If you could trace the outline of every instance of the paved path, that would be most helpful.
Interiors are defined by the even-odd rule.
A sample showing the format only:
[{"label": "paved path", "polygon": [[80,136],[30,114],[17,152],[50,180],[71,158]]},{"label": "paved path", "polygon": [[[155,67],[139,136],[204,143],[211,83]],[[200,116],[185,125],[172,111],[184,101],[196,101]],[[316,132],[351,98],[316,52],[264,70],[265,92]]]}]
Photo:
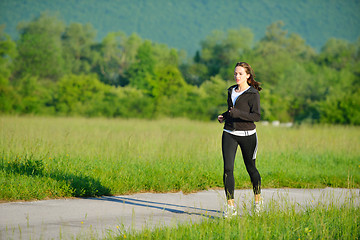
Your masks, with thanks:
[{"label": "paved path", "polygon": [[[120,233],[122,229],[130,228],[140,230],[145,226],[150,227],[175,224],[188,221],[197,221],[208,217],[213,218],[222,217],[222,211],[225,200],[223,190],[210,190],[191,194],[175,193],[158,194],[150,193],[94,198],[84,198],[5,203],[0,203],[0,239],[70,239],[83,236],[99,238]],[[359,205],[360,189],[342,189],[326,188],[324,189],[262,189],[262,195],[266,203],[273,201],[294,206],[300,210],[307,206],[321,202],[326,203],[333,202],[341,204],[352,199]],[[250,209],[252,198],[252,190],[235,190],[235,199],[239,207],[240,215],[244,215]]]}]

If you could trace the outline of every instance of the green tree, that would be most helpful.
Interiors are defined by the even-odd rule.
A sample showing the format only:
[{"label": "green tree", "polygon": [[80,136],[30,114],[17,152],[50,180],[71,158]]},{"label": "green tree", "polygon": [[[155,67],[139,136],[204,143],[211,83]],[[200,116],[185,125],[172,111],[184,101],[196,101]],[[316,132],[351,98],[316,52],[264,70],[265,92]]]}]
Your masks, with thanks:
[{"label": "green tree", "polygon": [[348,42],[348,41],[342,39],[338,39],[332,38],[326,42],[321,51],[318,57],[318,62],[323,65],[331,67],[335,69],[340,70],[345,67],[355,59],[356,50],[356,45]]},{"label": "green tree", "polygon": [[54,114],[53,101],[54,82],[42,81],[42,82],[35,76],[24,76],[21,78],[16,80],[16,84],[15,89],[20,98],[15,109],[15,111],[23,113],[44,114]]},{"label": "green tree", "polygon": [[114,93],[116,97],[112,102],[111,106],[114,111],[114,116],[118,117],[127,118],[145,118],[149,119],[154,118],[155,106],[153,98],[147,94],[140,90],[129,86],[121,87],[112,88],[112,93]]},{"label": "green tree", "polygon": [[353,124],[360,125],[360,88],[358,84],[357,84],[359,76],[358,76],[348,69],[341,69],[340,71],[336,70],[332,70],[331,76],[333,79],[328,85],[327,91],[323,101],[319,101],[317,104],[319,111],[320,118],[320,122],[324,123],[345,124]]},{"label": "green tree", "polygon": [[154,79],[155,75],[155,56],[154,56],[152,43],[146,39],[139,47],[136,54],[135,61],[129,68],[126,73],[127,78],[131,87],[142,90],[147,93],[151,93],[151,89],[152,87],[151,83]]},{"label": "green tree", "polygon": [[110,33],[103,39],[99,49],[100,54],[95,71],[99,74],[101,80],[106,83],[117,86],[126,86],[130,81],[126,78],[125,73],[129,68],[135,61],[137,51],[139,47],[142,43],[142,39],[137,35],[135,33],[127,37],[125,33],[121,32],[113,32],[115,33]]},{"label": "green tree", "polygon": [[[265,91],[263,92],[264,98],[262,102],[264,109],[263,119],[268,120],[295,121],[300,113],[304,119],[307,114],[304,108],[308,108],[314,94],[311,89],[316,90],[313,84],[315,81],[307,69],[309,65],[313,64],[315,53],[313,49],[306,45],[304,40],[299,36],[295,34],[288,35],[286,30],[283,29],[284,23],[280,21],[269,25],[264,37],[256,44],[253,50],[249,53],[247,57],[252,66],[255,70],[256,76],[258,81],[262,82]],[[280,104],[277,106],[272,106],[275,104]]]},{"label": "green tree", "polygon": [[186,96],[188,89],[189,89],[187,84],[183,78],[180,71],[176,66],[166,65],[160,65],[156,68],[154,77],[150,83],[151,87],[151,95],[154,99],[155,105],[155,111],[158,115],[169,116],[176,116],[179,112],[179,108],[177,107],[182,99]]},{"label": "green tree", "polygon": [[232,82],[227,82],[220,78],[220,76],[215,76],[204,82],[200,87],[200,89],[203,93],[201,97],[197,102],[201,105],[204,110],[206,110],[205,114],[208,119],[216,119],[218,115],[226,111],[227,109],[227,90],[229,86],[233,84]]},{"label": "green tree", "polygon": [[9,79],[12,73],[13,69],[13,61],[17,54],[15,41],[14,43],[9,36],[4,33],[4,24],[0,28],[0,112],[10,112],[13,107],[15,97],[15,93],[12,87],[9,83]]},{"label": "green tree", "polygon": [[55,17],[43,13],[39,17],[28,23],[19,24],[20,38],[17,44],[18,48],[18,56],[16,60],[16,65],[17,75],[22,76],[36,76],[53,80],[57,80],[64,72],[64,64],[62,54],[61,36],[64,30],[64,24]]},{"label": "green tree", "polygon": [[258,78],[266,80],[267,84],[275,85],[280,84],[279,81],[284,69],[288,66],[292,66],[298,63],[302,64],[312,60],[315,53],[313,49],[306,45],[304,40],[294,33],[288,36],[287,31],[283,29],[284,23],[280,21],[268,26],[265,35],[255,46],[248,59],[255,64],[252,65],[256,66],[256,74]]},{"label": "green tree", "polygon": [[59,115],[64,115],[97,116],[132,118],[150,118],[153,116],[154,106],[152,98],[146,94],[139,90],[128,86],[124,87],[118,87],[106,85],[99,80],[95,74],[91,75],[75,75],[71,74],[63,77],[57,84],[57,92],[55,95],[55,109]]},{"label": "green tree", "polygon": [[174,66],[178,67],[180,62],[179,55],[179,54],[175,49],[171,48],[164,44],[155,44],[157,43],[153,44],[153,52],[156,64],[159,65]]},{"label": "green tree", "polygon": [[156,99],[160,98],[162,96],[170,97],[177,94],[179,92],[184,90],[187,86],[187,85],[180,72],[179,69],[174,66],[168,65],[164,65],[166,66],[161,66],[157,67],[155,73],[155,77],[151,83],[152,89],[151,95]]},{"label": "green tree", "polygon": [[95,74],[91,75],[72,75],[66,75],[60,79],[57,85],[57,93],[55,97],[55,107],[57,112],[66,114],[67,115],[75,115],[98,116],[102,116],[102,110],[97,106],[101,106],[106,95],[110,90],[110,86],[106,85],[98,80],[97,76]]},{"label": "green tree", "polygon": [[325,76],[323,82],[326,87],[323,97],[316,104],[319,113],[319,121],[325,123],[348,124],[359,124],[360,120],[360,101],[359,97],[360,87],[360,37],[357,42],[351,43],[345,40],[332,38],[326,42],[316,59],[316,63],[325,70],[321,74]]},{"label": "green tree", "polygon": [[81,73],[85,74],[90,72],[93,65],[95,61],[93,54],[92,47],[95,41],[96,33],[91,24],[83,25],[79,23],[73,23],[66,28],[62,38],[63,51],[65,67],[68,73],[80,74]]},{"label": "green tree", "polygon": [[205,64],[194,61],[196,62],[189,64],[182,64],[180,67],[182,73],[187,83],[191,84],[192,85],[200,86],[202,83],[208,79],[209,74],[207,66]]},{"label": "green tree", "polygon": [[196,61],[203,64],[207,67],[208,71],[208,80],[210,76],[214,76],[220,73],[223,78],[228,76],[228,71],[247,51],[251,49],[253,42],[253,34],[250,29],[244,28],[237,29],[231,29],[224,33],[220,31],[214,31],[203,41],[201,43],[200,60],[198,56]]}]

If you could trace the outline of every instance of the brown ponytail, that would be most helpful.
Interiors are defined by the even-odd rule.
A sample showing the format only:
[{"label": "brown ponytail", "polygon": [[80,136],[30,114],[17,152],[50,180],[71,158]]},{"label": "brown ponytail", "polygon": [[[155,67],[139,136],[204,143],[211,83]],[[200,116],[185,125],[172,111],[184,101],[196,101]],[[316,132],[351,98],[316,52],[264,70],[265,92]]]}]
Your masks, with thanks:
[{"label": "brown ponytail", "polygon": [[255,76],[254,72],[252,68],[248,63],[244,62],[237,62],[235,68],[239,66],[243,67],[248,75],[249,73],[250,75],[250,76],[247,81],[247,83],[251,86],[252,86],[259,91],[263,90],[262,89],[260,86],[261,83],[254,80]]}]

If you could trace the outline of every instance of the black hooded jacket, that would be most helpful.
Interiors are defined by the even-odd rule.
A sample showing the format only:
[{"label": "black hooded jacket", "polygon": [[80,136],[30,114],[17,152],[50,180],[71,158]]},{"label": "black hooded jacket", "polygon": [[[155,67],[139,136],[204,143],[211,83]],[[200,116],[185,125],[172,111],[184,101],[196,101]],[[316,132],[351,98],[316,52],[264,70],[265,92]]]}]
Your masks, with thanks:
[{"label": "black hooded jacket", "polygon": [[250,86],[250,88],[238,97],[236,101],[234,107],[231,97],[233,88],[237,87],[237,85],[232,85],[228,90],[228,97],[227,101],[228,105],[228,110],[222,114],[225,120],[224,129],[232,131],[235,130],[240,131],[254,130],[257,126],[253,123],[260,120],[260,96],[258,91],[254,87]]}]

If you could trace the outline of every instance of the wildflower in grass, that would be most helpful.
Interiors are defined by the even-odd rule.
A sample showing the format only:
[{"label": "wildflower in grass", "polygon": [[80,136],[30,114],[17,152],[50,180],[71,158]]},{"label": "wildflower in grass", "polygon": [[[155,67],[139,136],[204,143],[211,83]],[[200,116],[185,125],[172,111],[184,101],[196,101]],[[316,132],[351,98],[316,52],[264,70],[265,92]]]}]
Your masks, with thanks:
[{"label": "wildflower in grass", "polygon": [[84,224],[83,220],[81,223],[82,224]]},{"label": "wildflower in grass", "polygon": [[117,229],[119,229],[119,226],[116,226]]},{"label": "wildflower in grass", "polygon": [[124,233],[124,238],[126,238],[126,235]]}]

